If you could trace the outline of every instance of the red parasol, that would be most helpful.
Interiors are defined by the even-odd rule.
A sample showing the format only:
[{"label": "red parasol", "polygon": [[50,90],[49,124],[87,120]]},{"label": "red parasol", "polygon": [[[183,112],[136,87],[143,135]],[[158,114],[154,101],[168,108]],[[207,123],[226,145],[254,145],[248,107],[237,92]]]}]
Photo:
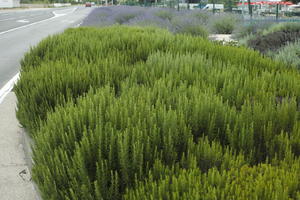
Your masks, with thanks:
[{"label": "red parasol", "polygon": [[[262,4],[269,5],[277,5],[275,4],[284,5],[293,5],[293,3],[289,1],[284,1],[286,2],[282,1],[259,1],[257,2],[250,2],[250,5],[264,5]],[[244,4],[240,2],[236,5],[242,5]],[[248,2],[245,2],[244,5],[248,5]]]}]

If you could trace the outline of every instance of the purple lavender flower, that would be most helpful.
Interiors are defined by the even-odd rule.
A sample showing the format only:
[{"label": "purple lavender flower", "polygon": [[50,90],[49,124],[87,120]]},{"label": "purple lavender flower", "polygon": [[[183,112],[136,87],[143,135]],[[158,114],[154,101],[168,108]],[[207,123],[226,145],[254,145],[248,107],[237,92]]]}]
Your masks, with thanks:
[{"label": "purple lavender flower", "polygon": [[201,36],[206,37],[208,33],[206,29],[208,18],[211,16],[207,13],[202,11],[190,11],[184,10],[178,11],[166,8],[149,8],[133,6],[115,6],[113,7],[104,7],[95,9],[83,22],[82,26],[107,26],[115,24],[129,25],[138,26],[153,26],[166,29],[174,33],[182,33]]}]

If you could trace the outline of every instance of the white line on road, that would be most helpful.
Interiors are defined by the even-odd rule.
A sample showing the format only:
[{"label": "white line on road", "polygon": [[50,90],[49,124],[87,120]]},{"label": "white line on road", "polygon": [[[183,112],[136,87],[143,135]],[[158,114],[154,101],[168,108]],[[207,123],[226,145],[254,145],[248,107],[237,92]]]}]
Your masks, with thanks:
[{"label": "white line on road", "polygon": [[4,87],[0,89],[0,104],[2,103],[4,99],[7,95],[13,88],[13,87],[18,80],[19,78],[19,73],[17,73],[7,84],[6,83]]},{"label": "white line on road", "polygon": [[[73,12],[78,8],[74,8],[69,12],[61,14],[57,14],[56,11],[53,11],[54,16],[50,18],[36,22],[33,22],[33,23],[18,27],[11,29],[6,31],[0,32],[0,36],[1,35],[11,32],[21,29],[26,28],[33,25],[40,24],[40,23],[52,20],[58,17],[64,16]],[[69,10],[71,9],[66,9]]]},{"label": "white line on road", "polygon": [[[13,88],[17,81],[18,81],[20,73],[18,72],[14,77],[5,84],[5,86],[0,89],[0,104],[2,103],[4,99],[9,93]],[[55,16],[45,20],[43,20],[29,24],[12,29],[2,32],[0,32],[0,35],[7,33],[24,28],[37,24],[47,21],[51,20],[58,17],[64,16],[75,11],[78,8],[75,8],[69,12],[61,14],[57,14],[55,11],[53,13]]]},{"label": "white line on road", "polygon": [[29,23],[29,21],[25,19],[21,19],[23,20],[18,20],[15,22],[25,23]]}]

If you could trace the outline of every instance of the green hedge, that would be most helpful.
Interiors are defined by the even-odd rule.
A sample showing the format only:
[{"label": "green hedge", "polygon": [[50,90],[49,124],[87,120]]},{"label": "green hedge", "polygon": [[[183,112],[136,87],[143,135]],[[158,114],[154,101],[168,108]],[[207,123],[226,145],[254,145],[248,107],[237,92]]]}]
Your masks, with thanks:
[{"label": "green hedge", "polygon": [[[249,68],[257,67],[268,68],[276,68],[277,64],[268,59],[264,59],[256,52],[247,50],[242,48],[224,47],[214,44],[200,38],[180,35],[175,36],[166,31],[150,28],[146,29],[136,28],[124,28],[116,27],[99,29],[91,28],[71,29],[67,30],[64,34],[53,36],[43,41],[36,47],[26,54],[21,64],[22,78],[15,89],[19,100],[18,115],[22,125],[32,131],[38,126],[40,119],[44,120],[48,110],[53,110],[56,105],[59,105],[71,98],[75,98],[88,91],[90,86],[98,88],[109,82],[112,86],[117,87],[131,72],[132,66],[136,63],[147,61],[148,56],[157,51],[164,52],[169,52],[173,54],[190,53],[201,55],[215,63],[243,65]],[[87,76],[91,79],[87,79],[81,76]],[[35,70],[30,69],[39,67]],[[69,71],[74,74],[66,73]]]},{"label": "green hedge", "polygon": [[149,175],[150,178],[144,183],[140,183],[136,189],[127,191],[124,199],[129,200],[154,200],[158,199],[171,200],[216,200],[214,199],[223,200],[233,199],[237,200],[252,199],[277,200],[282,200],[299,199],[300,195],[299,186],[300,188],[299,175],[299,161],[287,168],[280,166],[273,167],[269,165],[263,164],[255,167],[243,166],[240,170],[219,171],[215,169],[210,169],[208,173],[203,174],[198,169],[174,171],[165,174],[156,182],[151,173]]},{"label": "green hedge", "polygon": [[[159,29],[115,26],[101,29],[91,28],[69,29],[65,33],[51,37],[43,41],[26,55],[22,63],[21,78],[14,90],[19,100],[17,114],[20,121],[31,133],[35,142],[33,176],[41,191],[44,199],[135,199],[139,198],[150,199],[189,199],[189,194],[209,198],[203,195],[213,189],[216,193],[210,199],[243,199],[242,193],[253,195],[244,197],[260,197],[260,190],[250,194],[243,176],[234,187],[238,187],[240,192],[235,194],[237,198],[232,197],[232,191],[227,194],[223,186],[212,185],[205,177],[210,177],[212,172],[224,178],[231,177],[226,183],[229,187],[248,167],[252,178],[263,176],[265,169],[278,178],[278,183],[285,182],[290,175],[299,180],[300,169],[295,167],[283,174],[280,170],[289,170],[289,165],[296,165],[300,152],[300,127],[299,118],[300,74],[295,69],[288,69],[282,64],[263,57],[259,53],[238,47],[221,46],[197,37],[182,35],[174,35]],[[292,200],[299,197],[299,183],[293,182],[285,185],[286,192]],[[161,191],[169,180],[178,181],[179,187],[171,185],[165,192]],[[195,186],[190,189],[183,185],[187,180]],[[270,180],[265,187],[273,188],[273,184]],[[281,193],[273,193],[269,189],[266,195],[276,195]]]}]

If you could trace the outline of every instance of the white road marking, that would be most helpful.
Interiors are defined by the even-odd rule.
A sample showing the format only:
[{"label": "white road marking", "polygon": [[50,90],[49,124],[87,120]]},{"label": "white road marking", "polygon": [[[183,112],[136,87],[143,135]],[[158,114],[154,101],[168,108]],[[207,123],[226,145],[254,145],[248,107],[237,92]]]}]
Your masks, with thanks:
[{"label": "white road marking", "polygon": [[23,20],[18,20],[15,22],[24,23],[29,23],[29,21],[25,19]]},{"label": "white road marking", "polygon": [[2,103],[4,99],[7,95],[13,88],[16,82],[18,81],[19,77],[19,73],[18,73],[9,81],[7,81],[9,82],[5,84],[5,86],[0,89],[0,104]]},{"label": "white road marking", "polygon": [[[64,16],[73,12],[78,8],[76,7],[77,8],[73,8],[70,12],[59,14],[56,13],[56,11],[53,11],[54,16],[50,18],[36,22],[31,23],[26,25],[14,28],[6,31],[0,32],[0,36],[1,35],[11,32],[21,29],[26,28],[30,26],[42,23],[48,21],[52,20],[59,17]],[[71,9],[66,9],[69,10]]]},{"label": "white road marking", "polygon": [[[5,86],[0,89],[0,104],[2,103],[5,98],[13,88],[14,86],[17,82],[19,78],[20,74],[20,72],[18,72],[15,76],[4,85]],[[22,26],[12,29],[2,32],[0,32],[0,35],[7,33],[24,28],[37,24],[54,19],[55,18],[63,16],[73,12],[78,8],[75,8],[69,12],[63,14],[59,14],[55,13],[55,10],[53,13],[55,16],[48,19],[36,22]]]}]

